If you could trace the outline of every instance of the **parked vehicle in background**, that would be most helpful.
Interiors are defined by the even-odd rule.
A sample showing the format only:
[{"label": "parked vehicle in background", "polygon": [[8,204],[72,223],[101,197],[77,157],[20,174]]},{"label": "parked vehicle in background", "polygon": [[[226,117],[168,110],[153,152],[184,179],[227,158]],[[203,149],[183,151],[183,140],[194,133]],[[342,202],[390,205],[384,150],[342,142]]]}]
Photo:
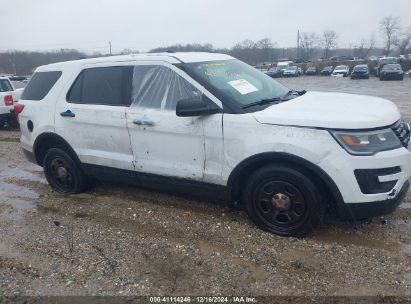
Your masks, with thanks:
[{"label": "parked vehicle in background", "polygon": [[91,179],[130,183],[159,190],[222,194],[227,198],[240,202],[254,223],[264,230],[284,236],[303,236],[319,224],[326,210],[336,210],[342,218],[363,219],[393,211],[406,198],[411,172],[411,155],[408,149],[410,137],[409,125],[402,120],[398,108],[391,102],[381,98],[349,94],[297,91],[288,88],[246,64],[228,55],[213,53],[166,53],[95,58],[51,64],[37,68],[20,101],[21,146],[28,159],[41,166],[52,189],[66,195],[82,192],[89,187]]},{"label": "parked vehicle in background", "polygon": [[404,76],[404,72],[400,64],[386,64],[381,70],[379,76],[380,80],[403,80]]},{"label": "parked vehicle in background", "polygon": [[297,77],[301,74],[300,73],[297,66],[291,66],[287,68],[283,71],[283,77]]},{"label": "parked vehicle in background", "polygon": [[281,68],[277,67],[272,67],[274,68],[271,68],[265,73],[269,76],[273,78],[283,77],[282,76],[283,70],[282,72]]},{"label": "parked vehicle in background", "polygon": [[278,69],[279,67],[282,72],[283,72],[293,64],[293,62],[291,61],[281,61],[283,62],[278,62],[277,65]]},{"label": "parked vehicle in background", "polygon": [[13,84],[8,77],[0,77],[0,128],[8,127],[13,124],[14,120],[13,111],[15,104],[19,99],[22,93],[22,90],[16,90]]},{"label": "parked vehicle in background", "polygon": [[334,69],[334,67],[332,66],[327,66],[323,68],[320,73],[323,76],[327,76],[331,75]]},{"label": "parked vehicle in background", "polygon": [[369,70],[368,65],[364,64],[360,64],[362,65],[356,65],[353,69],[352,73],[351,74],[351,79],[369,79]]},{"label": "parked vehicle in background", "polygon": [[350,70],[349,66],[345,65],[339,65],[341,66],[336,66],[331,75],[332,76],[336,77],[340,76],[345,77],[349,76],[350,72]]},{"label": "parked vehicle in background", "polygon": [[384,57],[379,59],[377,67],[375,67],[375,74],[378,78],[379,76],[381,71],[385,65],[390,64],[399,64],[399,62],[397,58],[395,57]]},{"label": "parked vehicle in background", "polygon": [[305,75],[317,75],[317,71],[316,67],[308,67],[305,73]]},{"label": "parked vehicle in background", "polygon": [[16,90],[16,91],[21,90],[23,90],[26,86],[28,84],[22,81],[11,81]]}]

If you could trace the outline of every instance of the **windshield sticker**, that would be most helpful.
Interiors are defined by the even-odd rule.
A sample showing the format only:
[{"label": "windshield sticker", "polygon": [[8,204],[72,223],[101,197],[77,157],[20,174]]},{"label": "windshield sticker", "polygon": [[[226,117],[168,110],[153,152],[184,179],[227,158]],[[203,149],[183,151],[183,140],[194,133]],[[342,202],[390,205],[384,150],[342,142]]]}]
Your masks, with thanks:
[{"label": "windshield sticker", "polygon": [[235,89],[241,94],[243,95],[248,94],[259,90],[257,88],[246,80],[244,79],[239,79],[237,80],[229,81],[228,84],[232,86]]}]

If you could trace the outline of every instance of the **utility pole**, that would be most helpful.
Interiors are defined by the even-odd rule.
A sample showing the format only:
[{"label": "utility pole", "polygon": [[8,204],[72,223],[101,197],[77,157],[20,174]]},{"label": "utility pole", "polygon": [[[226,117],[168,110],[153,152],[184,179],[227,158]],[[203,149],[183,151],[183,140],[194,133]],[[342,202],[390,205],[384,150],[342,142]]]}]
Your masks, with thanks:
[{"label": "utility pole", "polygon": [[110,40],[109,42],[109,52],[111,56],[112,54],[112,45]]},{"label": "utility pole", "polygon": [[298,29],[297,38],[297,58],[299,58],[300,48],[300,32]]}]

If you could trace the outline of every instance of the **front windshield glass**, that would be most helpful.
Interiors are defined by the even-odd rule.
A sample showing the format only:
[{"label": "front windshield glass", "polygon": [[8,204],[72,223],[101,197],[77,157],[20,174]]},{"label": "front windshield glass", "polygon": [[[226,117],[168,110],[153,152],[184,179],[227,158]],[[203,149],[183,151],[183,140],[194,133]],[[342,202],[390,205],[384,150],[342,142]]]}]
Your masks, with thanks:
[{"label": "front windshield glass", "polygon": [[216,91],[225,98],[227,98],[243,107],[259,101],[264,100],[280,98],[289,92],[289,89],[258,70],[238,60],[234,59],[232,60],[216,61],[193,63],[188,63],[184,65],[189,69],[189,74],[193,74],[197,81],[206,87],[211,87],[212,91]]},{"label": "front windshield glass", "polygon": [[381,63],[384,64],[395,64],[397,63],[397,59],[395,58],[384,58],[386,59],[381,59]]},{"label": "front windshield glass", "polygon": [[334,69],[339,70],[344,70],[348,67],[344,66],[338,66]]},{"label": "front windshield glass", "polygon": [[292,66],[288,68],[287,69],[287,70],[291,70],[292,71],[297,70],[297,67],[296,66]]},{"label": "front windshield glass", "polygon": [[391,70],[401,69],[400,68],[402,67],[398,64],[389,64],[385,66],[384,69]]}]

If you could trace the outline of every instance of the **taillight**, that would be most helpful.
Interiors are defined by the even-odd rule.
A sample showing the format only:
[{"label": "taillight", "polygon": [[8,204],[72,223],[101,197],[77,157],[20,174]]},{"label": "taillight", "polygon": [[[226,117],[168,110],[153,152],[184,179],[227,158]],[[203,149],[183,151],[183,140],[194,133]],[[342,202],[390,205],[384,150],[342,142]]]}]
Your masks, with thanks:
[{"label": "taillight", "polygon": [[24,105],[15,105],[14,108],[14,112],[18,123],[19,119],[19,117],[18,117],[21,112],[23,111],[24,107]]},{"label": "taillight", "polygon": [[12,106],[13,104],[13,99],[12,95],[6,95],[4,98],[4,102],[6,106]]}]

